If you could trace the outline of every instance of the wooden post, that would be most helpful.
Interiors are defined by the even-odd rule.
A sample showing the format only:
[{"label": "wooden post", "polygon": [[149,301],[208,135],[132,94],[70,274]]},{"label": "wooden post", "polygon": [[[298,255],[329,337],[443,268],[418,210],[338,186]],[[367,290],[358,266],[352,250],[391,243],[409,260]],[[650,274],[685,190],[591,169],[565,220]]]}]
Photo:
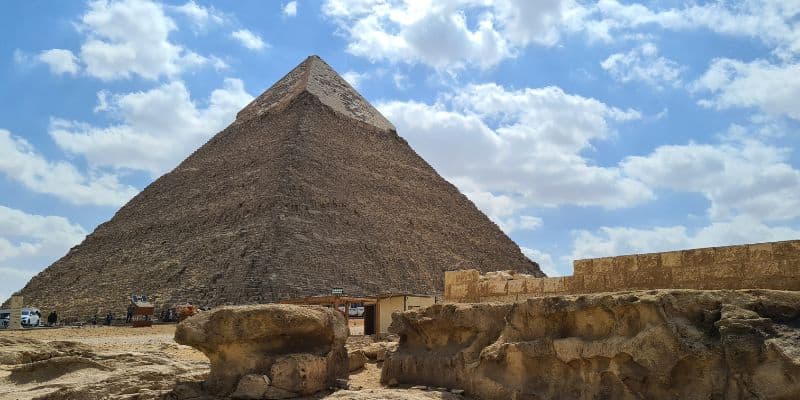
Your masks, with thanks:
[{"label": "wooden post", "polygon": [[377,299],[376,297],[375,310],[375,332],[376,336],[381,334],[380,317],[380,297],[378,297]]}]

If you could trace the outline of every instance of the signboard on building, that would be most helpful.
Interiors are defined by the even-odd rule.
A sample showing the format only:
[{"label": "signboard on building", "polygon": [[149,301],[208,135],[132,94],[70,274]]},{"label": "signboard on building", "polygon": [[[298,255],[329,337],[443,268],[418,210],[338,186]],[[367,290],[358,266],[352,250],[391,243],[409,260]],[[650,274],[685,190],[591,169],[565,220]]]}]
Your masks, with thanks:
[{"label": "signboard on building", "polygon": [[10,314],[10,318],[8,328],[11,329],[22,329],[21,320],[21,313],[23,306],[23,296],[12,296],[9,301]]},{"label": "signboard on building", "polygon": [[343,294],[343,288],[332,288],[332,294],[335,295],[339,295]]}]

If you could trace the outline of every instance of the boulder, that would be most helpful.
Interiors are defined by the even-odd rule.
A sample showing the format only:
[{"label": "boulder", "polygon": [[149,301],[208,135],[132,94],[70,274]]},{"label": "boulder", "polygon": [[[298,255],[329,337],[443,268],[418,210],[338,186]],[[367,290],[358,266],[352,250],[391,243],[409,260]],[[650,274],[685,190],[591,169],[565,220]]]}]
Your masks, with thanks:
[{"label": "boulder", "polygon": [[363,368],[366,363],[369,362],[369,358],[365,354],[363,350],[356,350],[348,352],[348,357],[349,371],[352,372]]},{"label": "boulder", "polygon": [[390,330],[400,335],[400,346],[383,364],[381,382],[445,387],[464,390],[468,395],[486,400],[543,398],[550,399],[800,399],[800,292],[759,290],[717,291],[681,290],[658,290],[537,298],[517,303],[440,304],[421,310],[395,314]]},{"label": "boulder", "polygon": [[376,342],[362,348],[362,351],[367,358],[372,361],[379,362],[383,362],[388,354],[395,351],[398,345],[398,342]]},{"label": "boulder", "polygon": [[252,399],[263,399],[268,387],[270,386],[270,379],[265,375],[248,374],[242,377],[239,381],[236,389],[230,397],[234,399],[243,399],[247,400]]},{"label": "boulder", "polygon": [[[282,396],[310,394],[333,385],[336,379],[348,375],[347,353],[344,346],[348,335],[348,329],[344,317],[337,311],[325,307],[269,304],[265,305],[233,306],[222,307],[190,317],[179,324],[175,333],[176,342],[193,347],[201,351],[209,358],[211,365],[209,376],[203,385],[204,391],[217,396],[226,396],[235,391],[243,396],[264,390],[264,398],[286,398]],[[258,382],[257,376],[266,376],[268,382],[265,388]]]},{"label": "boulder", "polygon": [[[277,388],[303,395],[308,395],[329,387],[331,382],[328,372],[327,357],[306,353],[301,354],[292,354],[278,358],[270,368],[270,375],[272,378],[272,385]],[[335,384],[335,376],[333,381]]]}]

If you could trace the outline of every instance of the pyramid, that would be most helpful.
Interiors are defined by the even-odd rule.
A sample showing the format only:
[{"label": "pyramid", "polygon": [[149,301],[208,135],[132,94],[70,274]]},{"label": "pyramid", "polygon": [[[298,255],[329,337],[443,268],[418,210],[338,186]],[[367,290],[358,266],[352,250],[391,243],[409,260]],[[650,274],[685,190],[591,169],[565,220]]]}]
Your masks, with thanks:
[{"label": "pyramid", "polygon": [[83,316],[109,310],[122,313],[132,292],[150,295],[157,307],[188,301],[201,306],[271,302],[291,297],[328,294],[335,286],[349,295],[373,295],[392,292],[419,293],[441,293],[444,271],[471,268],[487,271],[511,269],[542,276],[537,264],[525,258],[518,246],[451,184],[442,178],[396,132],[394,126],[321,59],[312,55],[238,113],[235,121],[172,170],[152,183],[63,257],[33,278],[21,291],[26,303],[72,315]]}]

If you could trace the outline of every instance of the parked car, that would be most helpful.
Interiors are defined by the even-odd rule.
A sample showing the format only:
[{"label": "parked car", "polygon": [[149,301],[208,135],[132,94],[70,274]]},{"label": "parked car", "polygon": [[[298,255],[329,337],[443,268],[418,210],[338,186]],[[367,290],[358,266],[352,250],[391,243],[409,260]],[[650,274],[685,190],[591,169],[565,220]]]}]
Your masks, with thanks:
[{"label": "parked car", "polygon": [[21,322],[22,326],[32,327],[33,326],[38,326],[40,322],[41,316],[40,310],[37,308],[23,308],[21,312]]},{"label": "parked car", "polygon": [[0,328],[7,328],[10,322],[10,311],[8,310],[2,309],[4,310],[0,310]]},{"label": "parked car", "polygon": [[349,316],[352,317],[363,317],[365,310],[365,308],[363,304],[352,304],[349,310]]},{"label": "parked car", "polygon": [[[362,317],[364,313],[364,308],[363,304],[351,304],[349,310],[349,316],[352,317]],[[340,312],[344,313],[345,311],[345,306],[340,304],[338,308]]]}]

